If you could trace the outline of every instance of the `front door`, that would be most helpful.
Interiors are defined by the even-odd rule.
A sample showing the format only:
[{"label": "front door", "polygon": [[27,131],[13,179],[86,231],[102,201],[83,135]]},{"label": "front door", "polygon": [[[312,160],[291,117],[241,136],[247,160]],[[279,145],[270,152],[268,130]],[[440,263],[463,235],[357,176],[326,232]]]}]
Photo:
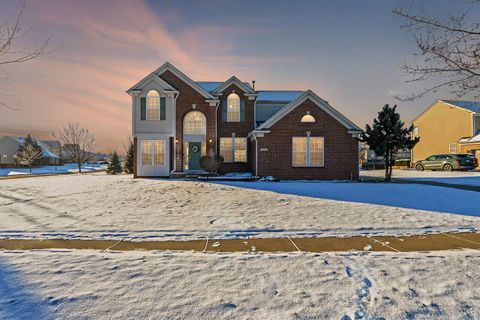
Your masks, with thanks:
[{"label": "front door", "polygon": [[201,169],[200,165],[201,153],[201,142],[189,142],[189,148],[188,152],[189,164],[188,166],[189,170],[199,170]]}]

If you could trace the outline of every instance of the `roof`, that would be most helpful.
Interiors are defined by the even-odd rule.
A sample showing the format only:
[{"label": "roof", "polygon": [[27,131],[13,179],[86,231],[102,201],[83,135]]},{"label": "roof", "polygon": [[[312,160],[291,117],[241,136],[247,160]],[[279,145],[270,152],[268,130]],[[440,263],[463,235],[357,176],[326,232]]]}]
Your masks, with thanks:
[{"label": "roof", "polygon": [[459,141],[459,143],[480,143],[480,133],[476,135],[470,138],[470,137],[461,138]]},{"label": "roof", "polygon": [[196,83],[205,90],[211,93],[212,92],[224,82],[214,81],[200,81]]},{"label": "roof", "polygon": [[480,102],[478,101],[470,101],[450,100],[439,100],[444,102],[461,108],[472,112],[479,113],[480,113]]},{"label": "roof", "polygon": [[[48,145],[52,143],[54,141],[42,141],[35,138],[33,138],[37,143],[42,150],[42,157],[59,158],[61,158],[56,154],[49,149]],[[21,137],[7,136],[8,138],[12,139],[18,143],[19,145],[24,143],[26,138],[25,137]]]},{"label": "roof", "polygon": [[301,95],[305,92],[304,91],[300,91],[280,90],[266,90],[262,91],[256,91],[257,95],[258,93],[257,100],[257,104],[258,102],[267,101],[272,102],[276,101],[281,102],[290,102],[296,99]]}]

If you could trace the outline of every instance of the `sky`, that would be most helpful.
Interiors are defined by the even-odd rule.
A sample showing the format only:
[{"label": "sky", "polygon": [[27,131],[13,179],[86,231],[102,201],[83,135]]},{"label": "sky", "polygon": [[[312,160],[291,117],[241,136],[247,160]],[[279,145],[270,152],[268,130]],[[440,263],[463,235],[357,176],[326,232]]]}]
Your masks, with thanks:
[{"label": "sky", "polygon": [[[398,94],[407,95],[420,91],[427,83],[408,84],[399,67],[401,63],[414,61],[416,50],[412,37],[401,28],[403,21],[393,16],[392,8],[423,10],[433,16],[445,17],[450,13],[462,12],[470,8],[470,1],[427,0],[423,1],[377,0],[288,1],[282,0],[246,1],[210,0],[196,1],[54,0],[26,0],[22,24],[27,33],[18,44],[36,46],[50,37],[49,53],[27,63],[4,66],[0,72],[7,80],[0,83],[0,99],[14,108],[0,107],[0,134],[32,134],[44,139],[67,122],[77,122],[90,129],[97,137],[98,151],[109,152],[116,150],[122,152],[131,130],[131,97],[124,91],[168,60],[196,81],[224,81],[234,75],[244,81],[256,80],[256,89],[311,89],[362,128],[373,119],[384,104],[397,104],[403,120],[410,121],[438,98],[455,98],[444,90],[410,102],[400,102],[393,97]],[[11,21],[21,8],[23,1],[0,0],[0,21]]]}]

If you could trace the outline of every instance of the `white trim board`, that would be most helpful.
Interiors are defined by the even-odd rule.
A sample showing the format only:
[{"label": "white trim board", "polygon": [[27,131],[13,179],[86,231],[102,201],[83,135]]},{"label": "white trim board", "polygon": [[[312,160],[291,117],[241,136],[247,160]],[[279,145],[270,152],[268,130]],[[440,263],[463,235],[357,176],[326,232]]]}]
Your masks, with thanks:
[{"label": "white trim board", "polygon": [[154,73],[159,76],[165,72],[167,70],[171,72],[187,84],[198,92],[204,97],[207,99],[215,100],[215,97],[213,96],[194,81],[174,66],[168,62],[166,62],[161,66],[154,71],[153,73]]},{"label": "white trim board", "polygon": [[233,76],[227,80],[214,90],[215,95],[219,94],[223,94],[221,93],[232,84],[236,85],[246,93],[252,94],[256,94],[255,93],[252,88],[251,88],[234,76]]},{"label": "white trim board", "polygon": [[308,90],[299,97],[288,104],[259,126],[255,130],[261,130],[267,128],[269,128],[304,102],[309,99],[316,105],[339,122],[349,130],[349,133],[355,133],[363,131],[359,127],[335,109],[326,101],[322,99],[311,90]]},{"label": "white trim board", "polygon": [[168,91],[172,91],[176,92],[177,90],[165,81],[153,73],[151,73],[125,92],[130,93],[134,93],[134,91],[140,89],[151,81],[153,81],[160,85],[164,90]]}]

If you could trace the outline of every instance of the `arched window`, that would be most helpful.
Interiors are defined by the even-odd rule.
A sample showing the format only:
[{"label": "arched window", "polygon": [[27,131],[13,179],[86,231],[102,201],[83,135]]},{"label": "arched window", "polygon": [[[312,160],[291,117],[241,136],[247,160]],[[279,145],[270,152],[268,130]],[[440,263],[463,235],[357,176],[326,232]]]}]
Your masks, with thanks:
[{"label": "arched window", "polygon": [[146,101],[146,120],[160,120],[160,97],[159,93],[155,90],[151,90],[147,92]]},{"label": "arched window", "polygon": [[187,113],[184,118],[184,134],[206,134],[206,119],[205,115],[201,112],[197,111],[192,111],[188,113]]},{"label": "arched window", "polygon": [[314,123],[316,121],[314,117],[308,113],[302,117],[301,120],[302,123]]},{"label": "arched window", "polygon": [[232,93],[228,95],[227,100],[227,122],[240,122],[240,99],[238,95],[234,93]]}]

